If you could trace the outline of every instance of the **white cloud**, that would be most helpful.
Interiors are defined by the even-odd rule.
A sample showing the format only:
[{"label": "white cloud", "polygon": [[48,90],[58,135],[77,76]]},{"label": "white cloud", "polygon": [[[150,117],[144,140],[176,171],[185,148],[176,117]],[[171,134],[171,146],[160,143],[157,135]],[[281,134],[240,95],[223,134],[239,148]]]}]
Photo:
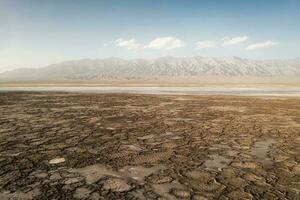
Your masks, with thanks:
[{"label": "white cloud", "polygon": [[158,49],[164,49],[169,50],[171,49],[183,47],[184,45],[183,41],[180,40],[176,38],[172,37],[160,37],[162,38],[157,38],[152,41],[147,45],[146,44],[145,48]]},{"label": "white cloud", "polygon": [[115,40],[115,44],[118,46],[122,47],[126,47],[129,50],[135,50],[137,49],[142,45],[136,41],[136,40],[132,38],[133,39],[126,40],[122,38],[118,38],[120,39]]},{"label": "white cloud", "polygon": [[248,50],[255,50],[261,48],[263,48],[276,45],[279,44],[279,43],[268,40],[269,41],[258,43],[252,44],[247,46],[245,49]]},{"label": "white cloud", "polygon": [[200,41],[196,43],[197,47],[200,48],[212,48],[216,47],[216,43],[213,41]]},{"label": "white cloud", "polygon": [[232,38],[226,37],[222,39],[223,41],[222,46],[234,45],[242,43],[248,40],[249,39],[248,36],[242,36],[238,37],[234,37]]}]

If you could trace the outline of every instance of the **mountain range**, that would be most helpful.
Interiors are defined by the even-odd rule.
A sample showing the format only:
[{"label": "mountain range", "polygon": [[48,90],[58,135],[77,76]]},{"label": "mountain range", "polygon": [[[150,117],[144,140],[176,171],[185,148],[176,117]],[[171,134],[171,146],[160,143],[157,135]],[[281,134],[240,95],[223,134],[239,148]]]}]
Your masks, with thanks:
[{"label": "mountain range", "polygon": [[254,60],[235,57],[222,58],[206,57],[174,57],[168,56],[155,59],[135,59],[129,60],[118,58],[94,59],[87,59],[68,61],[50,65],[46,67],[38,68],[21,68],[14,70],[5,72],[0,74],[0,80],[34,80],[38,81],[45,80],[132,80],[163,79],[181,77],[203,77],[207,76],[230,77],[293,77],[295,78],[300,77],[300,59],[274,60]]}]

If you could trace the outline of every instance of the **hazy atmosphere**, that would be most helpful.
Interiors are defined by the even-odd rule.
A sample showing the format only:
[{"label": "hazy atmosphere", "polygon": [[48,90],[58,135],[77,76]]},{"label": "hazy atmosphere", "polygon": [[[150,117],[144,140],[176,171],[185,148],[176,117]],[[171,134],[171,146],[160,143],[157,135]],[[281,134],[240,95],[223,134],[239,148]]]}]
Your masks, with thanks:
[{"label": "hazy atmosphere", "polygon": [[237,0],[221,1],[214,0],[208,1],[201,0],[195,1],[166,0],[156,1],[137,0],[123,1],[112,0],[108,1],[67,1],[43,1],[29,0],[25,1],[9,0],[0,0],[0,72],[22,67],[42,67],[68,60],[74,60],[86,58],[98,58],[116,57],[128,59],[137,58],[155,58],[168,55],[179,56],[238,57],[256,59],[274,59],[299,58],[300,46],[300,2],[296,0],[287,0],[241,1]]}]

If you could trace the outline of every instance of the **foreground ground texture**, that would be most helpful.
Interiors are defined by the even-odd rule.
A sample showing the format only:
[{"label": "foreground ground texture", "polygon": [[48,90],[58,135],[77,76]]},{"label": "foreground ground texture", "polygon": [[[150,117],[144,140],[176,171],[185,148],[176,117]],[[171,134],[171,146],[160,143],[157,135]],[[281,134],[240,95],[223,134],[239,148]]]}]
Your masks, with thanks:
[{"label": "foreground ground texture", "polygon": [[143,95],[125,94],[74,94],[52,93],[0,93],[0,199],[193,199],[197,200],[212,199],[300,199],[300,98],[291,98],[196,96]]}]

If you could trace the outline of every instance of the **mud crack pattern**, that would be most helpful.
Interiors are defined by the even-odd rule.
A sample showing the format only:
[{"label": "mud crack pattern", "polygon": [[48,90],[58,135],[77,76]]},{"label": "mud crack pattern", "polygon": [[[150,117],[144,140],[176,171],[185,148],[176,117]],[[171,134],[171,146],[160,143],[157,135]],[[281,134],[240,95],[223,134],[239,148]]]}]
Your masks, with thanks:
[{"label": "mud crack pattern", "polygon": [[225,96],[196,96],[117,94],[34,93],[10,93],[0,93],[0,199],[202,199],[299,199],[300,195],[300,98],[235,97]]}]

